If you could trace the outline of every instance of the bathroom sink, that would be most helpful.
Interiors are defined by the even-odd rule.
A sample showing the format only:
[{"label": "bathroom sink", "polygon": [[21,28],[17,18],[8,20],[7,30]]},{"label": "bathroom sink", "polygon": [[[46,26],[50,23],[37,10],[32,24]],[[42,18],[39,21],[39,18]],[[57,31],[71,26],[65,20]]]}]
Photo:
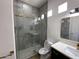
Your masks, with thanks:
[{"label": "bathroom sink", "polygon": [[69,54],[78,58],[79,58],[79,51],[76,49],[70,47],[66,47],[65,51]]},{"label": "bathroom sink", "polygon": [[74,47],[70,45],[60,42],[58,42],[52,45],[52,47],[58,51],[65,55],[71,59],[79,59],[79,50],[78,50]]}]

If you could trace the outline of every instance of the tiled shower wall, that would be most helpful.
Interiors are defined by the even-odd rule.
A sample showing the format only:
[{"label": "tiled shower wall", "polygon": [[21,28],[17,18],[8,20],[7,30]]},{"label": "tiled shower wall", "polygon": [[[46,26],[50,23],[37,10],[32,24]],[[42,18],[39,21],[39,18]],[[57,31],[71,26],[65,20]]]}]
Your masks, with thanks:
[{"label": "tiled shower wall", "polygon": [[[27,33],[30,31],[30,25],[31,25],[31,22],[33,19],[30,18],[19,17],[17,16],[17,17],[15,16],[16,19],[15,19],[15,30],[16,32],[15,33],[16,33],[16,44],[17,46],[16,46],[18,50],[21,50],[26,48],[28,48],[29,45],[27,45],[28,44],[28,34]],[[26,46],[27,45],[27,46]]]},{"label": "tiled shower wall", "polygon": [[[40,20],[39,24],[35,25],[35,29],[33,30],[30,28],[34,26],[32,26],[33,24],[34,18],[32,17],[26,17],[15,15],[15,23],[14,21],[15,25],[15,34],[16,38],[15,36],[16,40],[16,49],[17,51],[29,48],[30,47],[32,47],[36,45],[40,45],[43,46],[44,44],[44,42],[47,38],[47,16],[46,18],[47,14],[47,4],[46,3],[37,11],[41,11],[37,14],[41,17],[41,14],[45,14],[45,18],[42,20],[41,18],[41,22]],[[38,35],[32,35],[32,32],[33,34],[35,30],[37,34],[38,32]],[[32,8],[33,10],[32,9],[32,13],[33,11],[34,10],[35,13],[33,13],[35,14],[31,13],[33,14],[34,17],[35,15],[36,12],[35,12],[34,8]],[[36,17],[37,17],[38,16],[36,16]],[[30,33],[31,33],[31,34],[30,35]]]},{"label": "tiled shower wall", "polygon": [[[34,17],[37,17],[39,13],[38,14],[37,8],[35,8],[31,6],[26,4],[28,8],[23,9],[25,8],[23,8],[23,4],[19,2],[15,2],[14,6],[14,10],[15,18],[14,16],[15,20],[14,19],[15,26],[15,31],[16,45],[16,49],[17,51],[29,48],[30,47],[31,47],[36,44],[37,43],[39,44],[39,39],[36,38],[39,36],[34,37],[36,36],[32,37],[34,36],[29,33],[34,31],[32,30],[31,29],[32,24],[33,26]],[[35,42],[36,41],[38,40],[38,42]],[[34,43],[35,43],[35,44],[34,44]]]}]

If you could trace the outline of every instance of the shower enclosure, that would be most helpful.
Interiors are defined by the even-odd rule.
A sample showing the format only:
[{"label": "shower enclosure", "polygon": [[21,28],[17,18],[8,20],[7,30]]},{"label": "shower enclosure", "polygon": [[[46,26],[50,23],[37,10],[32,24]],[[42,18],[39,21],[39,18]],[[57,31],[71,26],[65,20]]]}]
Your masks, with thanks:
[{"label": "shower enclosure", "polygon": [[[40,8],[36,8],[23,2],[19,0],[15,0],[17,1],[14,1],[14,19],[15,33],[16,48],[16,59],[28,59],[34,55],[37,54],[40,48],[43,47],[44,42],[47,38],[47,3],[46,1],[45,5],[42,5],[44,6]],[[44,19],[43,20],[40,18],[38,17],[40,17],[42,13],[44,13]],[[43,10],[41,9],[43,8]],[[45,11],[43,12],[41,11]]]}]

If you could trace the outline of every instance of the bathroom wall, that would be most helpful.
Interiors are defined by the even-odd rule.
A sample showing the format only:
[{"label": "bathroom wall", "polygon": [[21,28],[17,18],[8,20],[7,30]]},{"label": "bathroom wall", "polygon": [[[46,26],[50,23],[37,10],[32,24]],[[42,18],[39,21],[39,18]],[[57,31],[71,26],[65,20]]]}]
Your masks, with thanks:
[{"label": "bathroom wall", "polygon": [[[61,23],[61,18],[63,17],[67,14],[68,14],[69,11],[77,7],[79,7],[79,1],[77,0],[72,0],[74,1],[70,0],[60,0],[62,1],[56,0],[48,0],[48,10],[52,9],[53,11],[53,16],[49,18],[48,19],[48,31],[47,29],[48,33],[48,36],[47,34],[49,40],[50,39],[52,41],[56,41],[61,40],[64,41],[62,42],[67,41],[65,40],[60,37],[60,33]],[[64,3],[64,2],[68,2],[68,10],[66,12],[59,14],[58,13],[58,6]],[[74,43],[73,42],[73,44],[74,44]]]},{"label": "bathroom wall", "polygon": [[[14,24],[15,22],[15,29],[16,33],[15,31],[16,40],[16,44],[17,50],[20,50],[28,48],[32,46],[33,45],[32,42],[34,40],[38,40],[36,39],[29,39],[32,37],[28,38],[29,36],[29,34],[27,33],[31,32],[31,29],[30,29],[33,24],[35,18],[38,17],[38,9],[27,4],[24,4],[20,2],[18,3],[15,2],[15,6],[14,4],[15,8],[14,6],[15,10],[14,8],[15,15],[14,19],[15,17],[14,21],[15,20]],[[23,6],[24,6],[24,7],[23,8]],[[27,44],[28,44],[28,45],[27,46]]]},{"label": "bathroom wall", "polygon": [[[14,51],[14,32],[13,19],[13,0],[0,0],[0,57],[7,55],[10,51]],[[2,58],[5,59],[16,59],[14,55],[6,58]]]}]

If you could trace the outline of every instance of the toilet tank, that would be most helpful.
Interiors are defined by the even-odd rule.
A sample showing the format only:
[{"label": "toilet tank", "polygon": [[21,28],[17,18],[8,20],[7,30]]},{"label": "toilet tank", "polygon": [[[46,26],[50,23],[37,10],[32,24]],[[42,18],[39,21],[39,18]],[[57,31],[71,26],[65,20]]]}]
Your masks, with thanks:
[{"label": "toilet tank", "polygon": [[50,49],[50,45],[49,45],[47,40],[45,40],[44,44],[44,48]]}]

